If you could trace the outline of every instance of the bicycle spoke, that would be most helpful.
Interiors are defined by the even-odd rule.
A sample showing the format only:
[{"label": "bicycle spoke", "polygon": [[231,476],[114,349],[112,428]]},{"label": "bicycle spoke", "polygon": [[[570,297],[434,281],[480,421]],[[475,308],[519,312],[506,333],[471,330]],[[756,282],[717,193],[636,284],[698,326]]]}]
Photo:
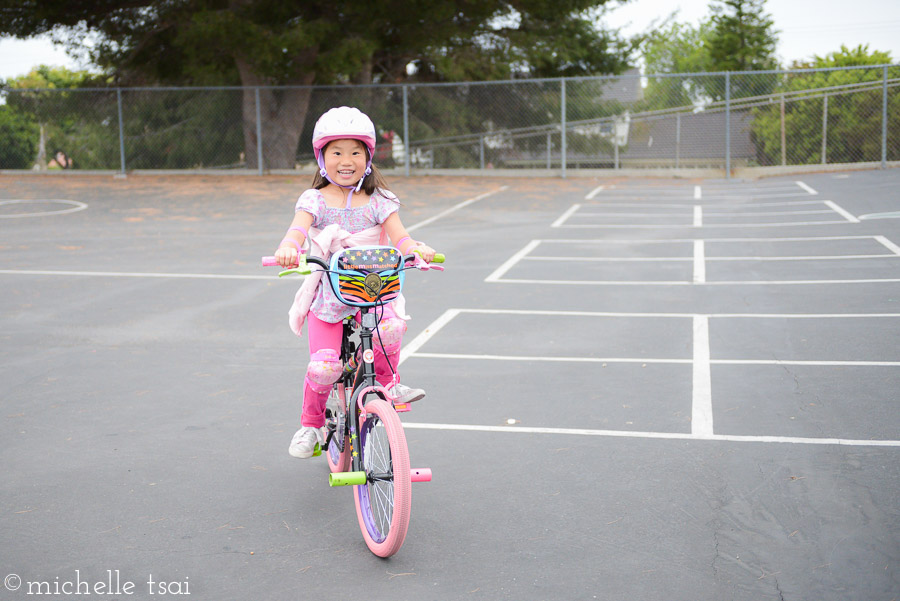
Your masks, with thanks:
[{"label": "bicycle spoke", "polygon": [[389,442],[384,425],[376,418],[372,418],[369,424],[366,441],[366,449],[364,454],[366,471],[371,481],[368,485],[370,500],[376,525],[383,536],[389,533],[392,519],[394,503],[394,491]]}]

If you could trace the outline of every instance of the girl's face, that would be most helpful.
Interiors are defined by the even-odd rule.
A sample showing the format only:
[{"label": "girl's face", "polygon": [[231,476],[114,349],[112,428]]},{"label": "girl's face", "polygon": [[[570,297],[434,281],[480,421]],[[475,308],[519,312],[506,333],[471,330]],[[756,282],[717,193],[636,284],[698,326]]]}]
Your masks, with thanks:
[{"label": "girl's face", "polygon": [[352,139],[339,139],[329,143],[323,151],[324,162],[325,168],[333,181],[341,185],[348,186],[354,185],[364,176],[367,162],[366,148],[364,144],[358,140]]}]

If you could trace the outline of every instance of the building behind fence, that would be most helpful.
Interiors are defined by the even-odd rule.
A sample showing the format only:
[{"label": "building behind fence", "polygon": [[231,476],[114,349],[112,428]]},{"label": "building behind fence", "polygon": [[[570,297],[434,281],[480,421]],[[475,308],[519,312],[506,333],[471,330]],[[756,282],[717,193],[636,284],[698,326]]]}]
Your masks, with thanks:
[{"label": "building behind fence", "polygon": [[[0,170],[53,168],[53,154],[62,149],[80,170],[232,170],[258,174],[312,168],[310,137],[317,116],[334,105],[358,106],[372,117],[379,130],[376,163],[405,172],[514,169],[565,174],[570,170],[670,170],[713,169],[728,175],[747,167],[787,167],[858,164],[884,167],[900,158],[900,65],[780,71],[643,75],[635,71],[616,76],[459,83],[310,87],[0,89]],[[279,102],[290,109],[277,113]]]}]

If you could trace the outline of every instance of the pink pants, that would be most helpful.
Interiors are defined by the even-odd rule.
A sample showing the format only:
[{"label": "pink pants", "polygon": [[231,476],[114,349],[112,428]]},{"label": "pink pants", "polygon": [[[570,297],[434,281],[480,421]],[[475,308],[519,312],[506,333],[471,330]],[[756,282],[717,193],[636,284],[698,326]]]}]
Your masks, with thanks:
[{"label": "pink pants", "polygon": [[[301,417],[301,426],[322,427],[325,422],[325,405],[332,385],[340,375],[340,349],[343,332],[343,322],[331,323],[320,320],[311,311],[307,317],[307,331],[311,358],[304,383],[303,402]],[[396,316],[391,306],[387,305],[382,316],[380,308],[379,330],[384,348],[384,352],[376,334],[372,339],[375,352],[374,366],[378,383],[386,387],[390,385],[397,370],[402,337],[406,329],[405,321]]]}]

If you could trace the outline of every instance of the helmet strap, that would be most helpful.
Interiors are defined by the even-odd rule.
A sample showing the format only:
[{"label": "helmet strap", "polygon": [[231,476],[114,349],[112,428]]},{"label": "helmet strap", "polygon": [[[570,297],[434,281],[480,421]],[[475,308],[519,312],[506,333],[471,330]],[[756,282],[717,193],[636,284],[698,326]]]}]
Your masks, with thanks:
[{"label": "helmet strap", "polygon": [[352,207],[352,197],[354,193],[360,191],[365,178],[372,173],[372,163],[371,158],[368,162],[364,174],[355,186],[345,186],[334,181],[328,174],[324,164],[324,158],[320,152],[317,162],[320,169],[319,173],[324,178],[331,183],[343,189],[348,190],[346,205],[347,210]]}]

